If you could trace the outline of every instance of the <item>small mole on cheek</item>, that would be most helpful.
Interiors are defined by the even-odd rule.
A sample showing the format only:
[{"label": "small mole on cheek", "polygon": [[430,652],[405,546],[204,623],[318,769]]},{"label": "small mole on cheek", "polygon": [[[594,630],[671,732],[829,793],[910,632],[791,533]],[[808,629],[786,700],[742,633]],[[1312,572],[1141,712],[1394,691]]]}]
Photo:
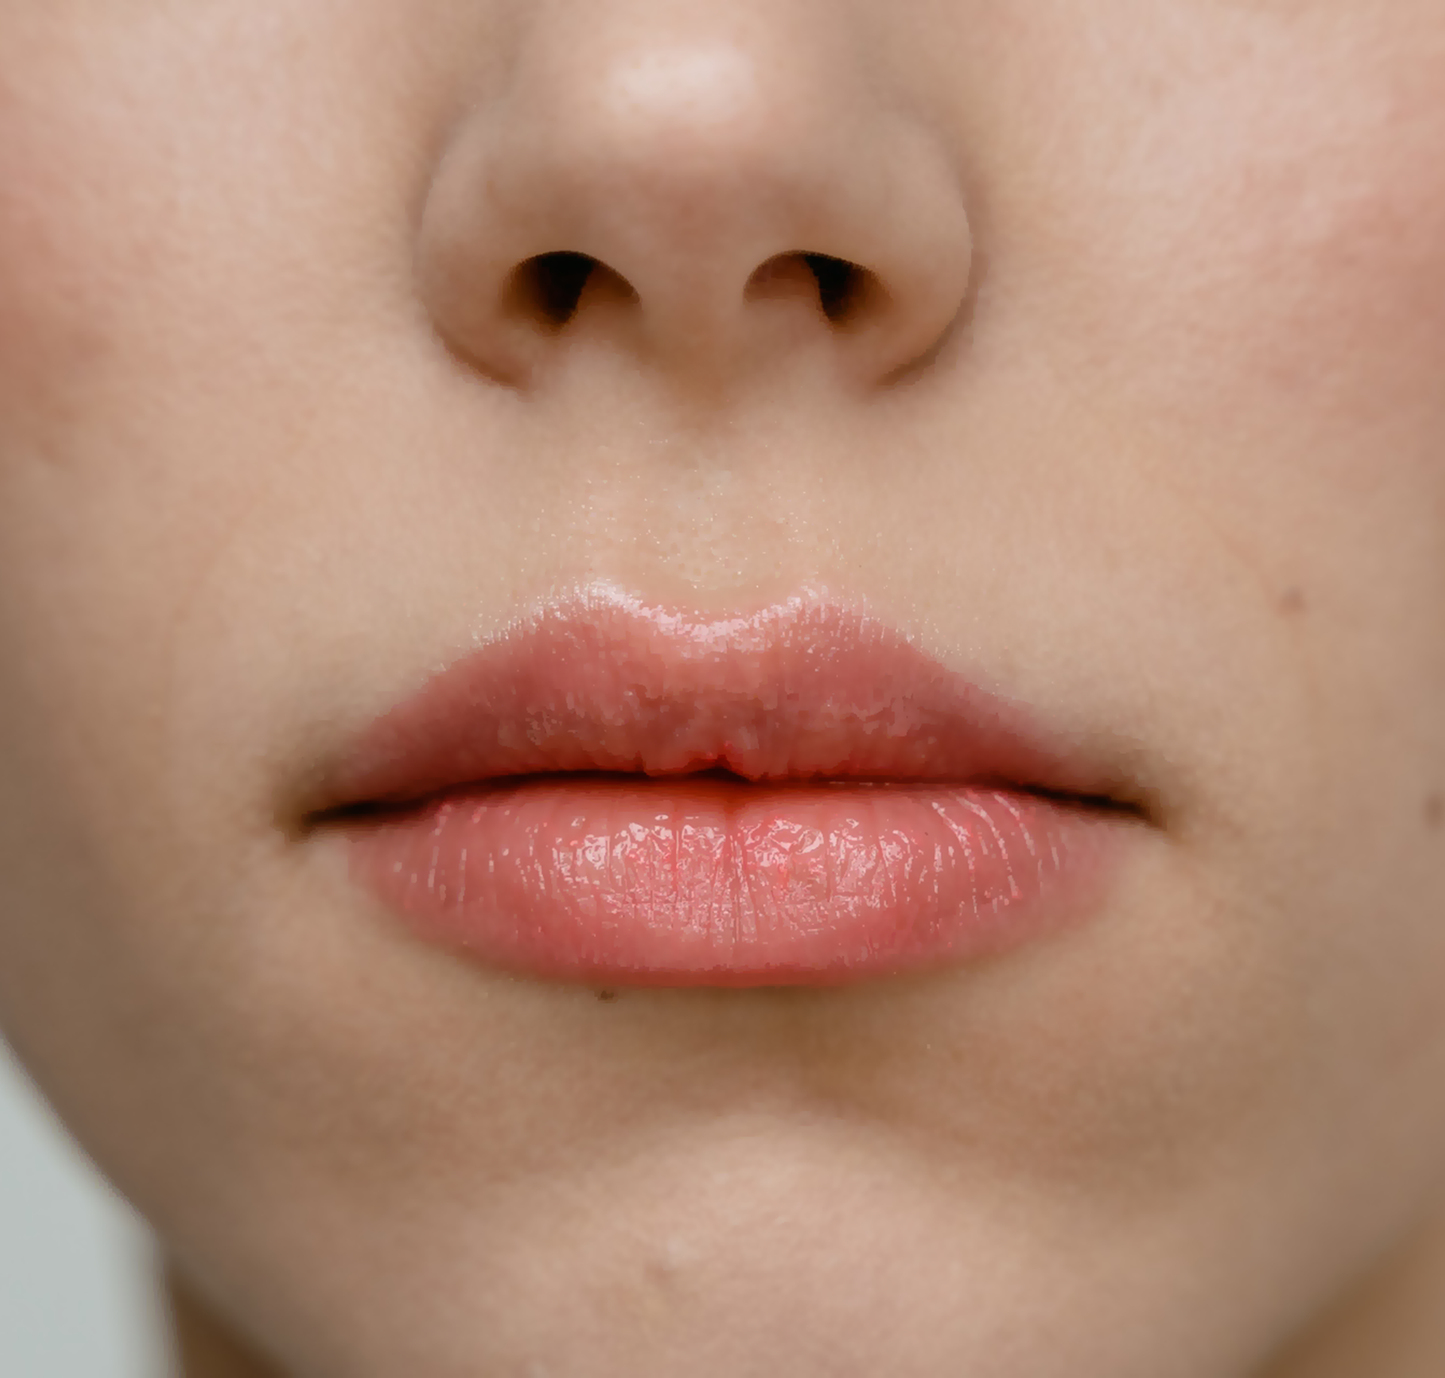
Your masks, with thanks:
[{"label": "small mole on cheek", "polygon": [[610,1003],[615,1002],[618,998],[617,992],[612,990],[597,990],[596,995],[598,1000],[604,1003]]},{"label": "small mole on cheek", "polygon": [[1296,587],[1292,587],[1284,592],[1280,600],[1280,611],[1287,616],[1297,616],[1307,612],[1307,600],[1302,590]]},{"label": "small mole on cheek", "polygon": [[1426,826],[1431,829],[1438,829],[1445,821],[1445,793],[1435,792],[1428,796],[1424,805],[1423,814]]}]

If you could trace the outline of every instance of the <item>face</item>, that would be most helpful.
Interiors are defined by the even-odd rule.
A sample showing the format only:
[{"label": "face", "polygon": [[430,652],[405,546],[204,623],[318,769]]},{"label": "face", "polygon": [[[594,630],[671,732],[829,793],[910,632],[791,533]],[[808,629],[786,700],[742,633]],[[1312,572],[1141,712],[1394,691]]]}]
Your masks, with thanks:
[{"label": "face", "polygon": [[[1271,1371],[1420,1233],[1445,1163],[1445,176],[1445,23],[1432,0],[1102,0],[1099,4],[823,0],[291,0],[286,4],[2,0],[0,56],[0,1020],[88,1150],[152,1219],[197,1289],[290,1372],[313,1375],[774,1373],[1208,1378]],[[643,987],[524,972],[423,939],[356,876],[356,826],[327,785],[395,706],[519,620],[597,589],[710,625],[823,596],[1023,712],[1088,771],[1111,851],[1080,917],[1008,950],[804,988]]]}]

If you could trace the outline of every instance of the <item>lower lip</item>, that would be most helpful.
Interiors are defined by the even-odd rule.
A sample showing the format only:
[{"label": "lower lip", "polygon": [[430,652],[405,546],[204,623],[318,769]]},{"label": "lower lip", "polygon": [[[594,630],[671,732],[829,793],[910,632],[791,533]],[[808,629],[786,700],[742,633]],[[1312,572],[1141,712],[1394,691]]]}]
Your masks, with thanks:
[{"label": "lower lip", "polygon": [[353,838],[353,872],[425,940],[468,952],[490,966],[547,979],[613,985],[737,987],[840,984],[978,958],[1012,948],[1058,928],[1087,908],[1109,831],[1094,810],[1023,792],[964,786],[861,784],[756,785],[716,778],[543,777],[455,793],[361,823]]}]

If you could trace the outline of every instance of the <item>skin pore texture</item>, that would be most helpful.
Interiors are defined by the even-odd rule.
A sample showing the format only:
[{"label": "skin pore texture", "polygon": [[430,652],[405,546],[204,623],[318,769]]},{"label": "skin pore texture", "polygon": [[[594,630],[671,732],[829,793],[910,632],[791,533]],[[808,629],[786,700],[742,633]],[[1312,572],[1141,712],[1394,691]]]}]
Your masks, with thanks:
[{"label": "skin pore texture", "polygon": [[[1445,77],[1445,13],[1431,0],[0,0],[0,1027],[95,1160],[154,1223],[171,1258],[190,1373],[372,1378],[514,1375],[894,1375],[911,1378],[1419,1378],[1445,1371]],[[726,619],[822,588],[1042,724],[1102,770],[1135,825],[1090,919],[991,959],[830,989],[609,989],[517,976],[421,942],[354,878],[317,784],[379,717],[503,628],[598,581],[650,603]]]}]

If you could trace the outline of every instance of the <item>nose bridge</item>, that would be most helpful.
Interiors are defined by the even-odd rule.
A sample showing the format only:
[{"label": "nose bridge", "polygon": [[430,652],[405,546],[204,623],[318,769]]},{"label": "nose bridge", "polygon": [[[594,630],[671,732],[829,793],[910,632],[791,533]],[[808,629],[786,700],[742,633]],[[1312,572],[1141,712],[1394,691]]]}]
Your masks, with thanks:
[{"label": "nose bridge", "polygon": [[[815,0],[665,3],[660,0],[559,0],[531,11],[502,89],[485,93],[458,128],[438,170],[422,223],[421,288],[444,336],[487,371],[514,383],[530,379],[549,358],[600,332],[648,356],[649,367],[677,370],[690,362],[718,375],[789,343],[827,348],[878,374],[927,349],[958,308],[966,286],[970,240],[957,177],[942,146],[884,101],[837,7],[814,14]],[[561,263],[567,267],[561,291],[551,278],[528,293],[517,288]],[[855,308],[848,338],[838,331],[845,301]]]}]

